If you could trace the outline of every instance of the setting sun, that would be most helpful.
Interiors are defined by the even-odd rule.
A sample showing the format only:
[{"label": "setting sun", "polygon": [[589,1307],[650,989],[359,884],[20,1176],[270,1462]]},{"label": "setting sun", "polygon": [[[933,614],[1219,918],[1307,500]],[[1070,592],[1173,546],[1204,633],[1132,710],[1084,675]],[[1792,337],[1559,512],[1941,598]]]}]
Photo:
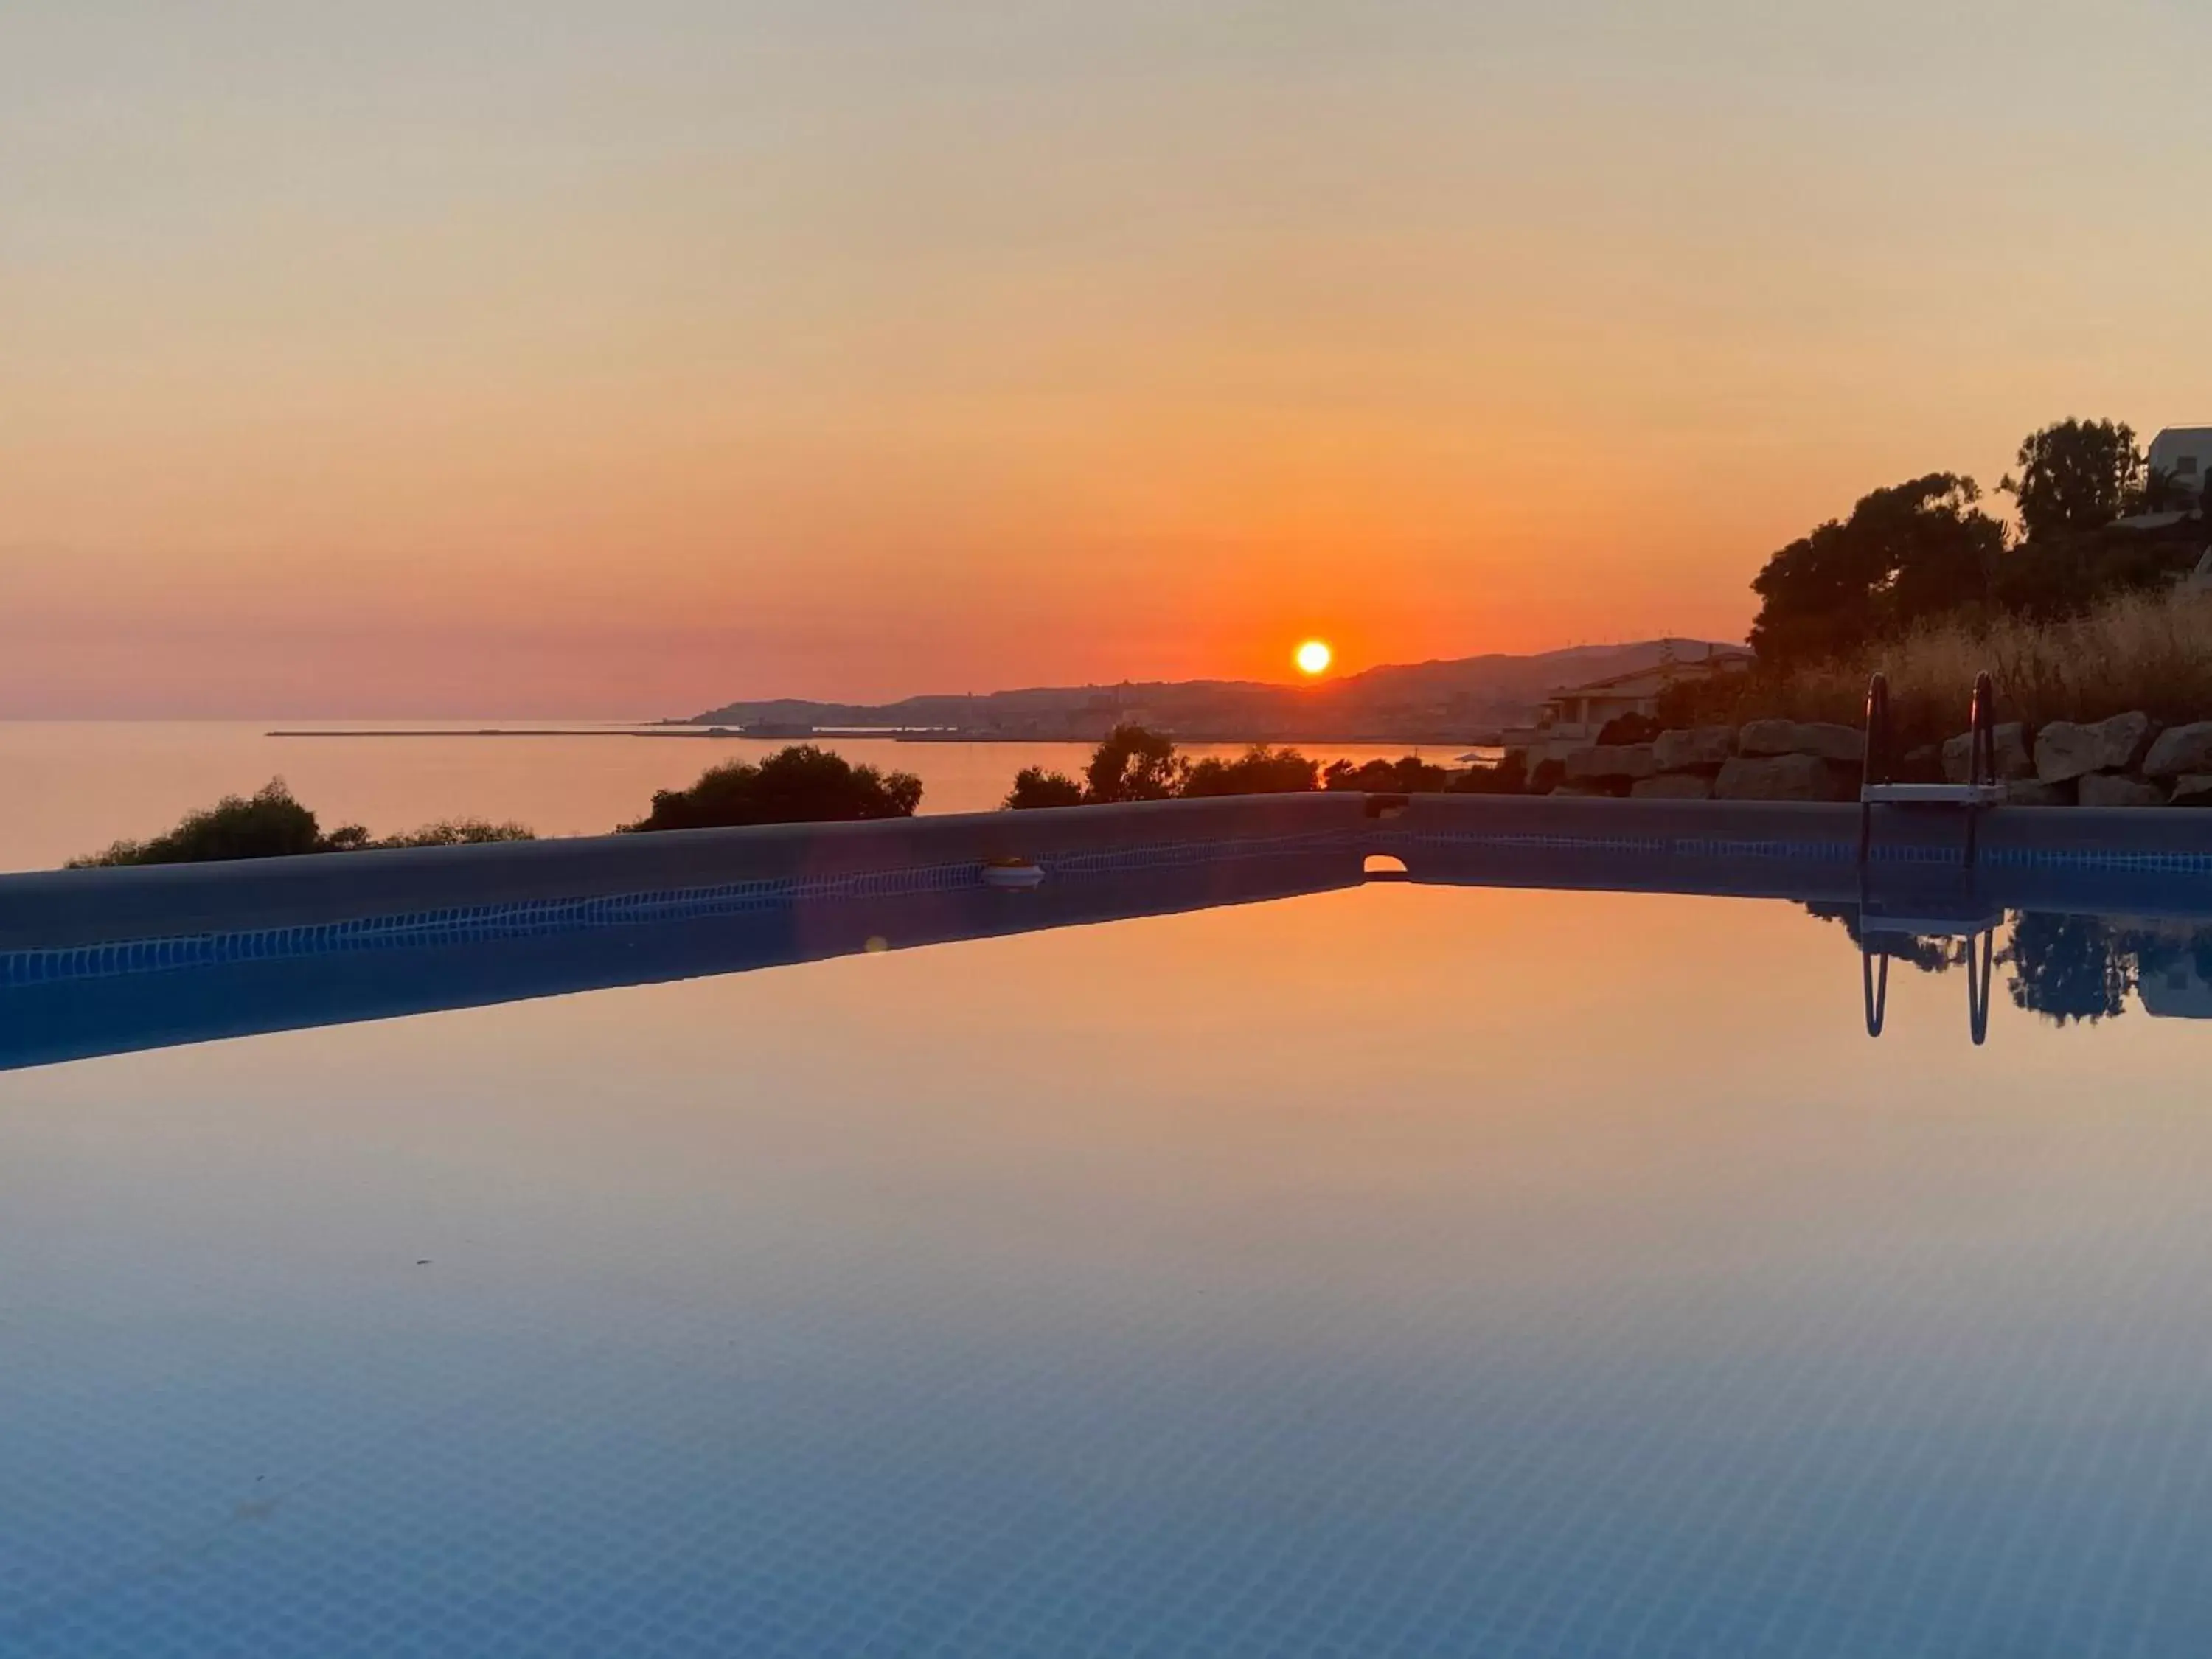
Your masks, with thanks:
[{"label": "setting sun", "polygon": [[1295,653],[1295,660],[1299,671],[1309,676],[1317,676],[1327,671],[1333,660],[1333,650],[1326,642],[1317,640],[1310,640],[1298,646]]}]

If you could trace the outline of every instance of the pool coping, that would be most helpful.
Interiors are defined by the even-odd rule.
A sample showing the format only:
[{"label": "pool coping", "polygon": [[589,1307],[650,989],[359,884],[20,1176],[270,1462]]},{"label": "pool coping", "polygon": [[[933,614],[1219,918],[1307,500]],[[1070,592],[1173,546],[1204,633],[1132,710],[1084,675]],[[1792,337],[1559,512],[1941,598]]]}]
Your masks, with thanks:
[{"label": "pool coping", "polygon": [[[988,861],[1025,858],[1058,884],[1200,863],[1298,858],[1352,861],[1382,854],[1404,860],[1412,881],[1844,898],[1871,881],[1953,878],[1964,866],[1963,814],[1937,808],[1875,807],[1867,861],[1859,860],[1861,810],[1855,805],[1317,793],[398,850],[211,864],[0,875],[0,988],[343,953],[522,939],[975,890]],[[2122,902],[2157,904],[2143,884],[2173,884],[2181,913],[2212,912],[2212,812],[2019,808],[1980,814],[1972,866],[1996,896],[2050,879],[2128,883]]]}]

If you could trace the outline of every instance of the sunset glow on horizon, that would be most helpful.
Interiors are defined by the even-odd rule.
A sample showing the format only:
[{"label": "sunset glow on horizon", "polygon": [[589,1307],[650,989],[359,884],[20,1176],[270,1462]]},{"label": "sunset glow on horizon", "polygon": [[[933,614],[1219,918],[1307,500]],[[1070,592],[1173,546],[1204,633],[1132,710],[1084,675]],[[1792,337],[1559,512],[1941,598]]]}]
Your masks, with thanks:
[{"label": "sunset glow on horizon", "polygon": [[2212,13],[2142,1],[2036,0],[1996,32],[1984,11],[1883,1],[1811,15],[1716,0],[1194,8],[1182,0],[914,6],[881,0],[338,5],[24,0],[0,22],[0,300],[10,324],[0,410],[0,715],[654,716],[772,695],[863,701],[1035,684],[1290,677],[1282,646],[1315,616],[1362,665],[1668,635],[1741,640],[1761,561],[1871,488],[1942,469],[1996,483],[2025,432],[2075,412],[2158,426],[2212,419],[2197,314],[2212,224],[2175,184],[2212,145]]}]

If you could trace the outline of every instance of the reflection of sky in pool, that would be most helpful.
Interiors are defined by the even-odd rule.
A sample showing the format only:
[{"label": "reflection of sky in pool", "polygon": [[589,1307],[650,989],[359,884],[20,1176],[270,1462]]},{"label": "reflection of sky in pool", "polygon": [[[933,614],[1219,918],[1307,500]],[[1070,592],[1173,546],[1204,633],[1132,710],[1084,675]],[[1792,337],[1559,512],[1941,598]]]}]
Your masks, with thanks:
[{"label": "reflection of sky in pool", "polygon": [[1986,1048],[1969,1045],[1961,973],[1894,972],[1881,1042],[1863,1035],[1856,954],[1838,929],[1783,903],[1398,886],[81,1062],[0,1076],[0,1652],[21,1653],[2203,1653],[2212,1632],[2199,1562],[2212,1540],[2212,1219],[2201,1024],[2207,951],[2171,926],[2047,923],[2002,951]]}]

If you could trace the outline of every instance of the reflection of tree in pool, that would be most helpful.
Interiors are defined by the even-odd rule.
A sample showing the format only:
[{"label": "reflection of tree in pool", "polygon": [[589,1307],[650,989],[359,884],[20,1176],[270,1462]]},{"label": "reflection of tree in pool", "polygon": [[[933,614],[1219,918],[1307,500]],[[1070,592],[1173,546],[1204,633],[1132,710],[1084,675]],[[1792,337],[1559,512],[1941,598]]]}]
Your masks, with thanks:
[{"label": "reflection of tree in pool", "polygon": [[[1998,961],[2011,969],[2009,988],[2014,1005],[2059,1023],[2094,1022],[2122,1014],[2130,994],[2154,981],[2212,987],[2212,929],[2146,921],[2129,925],[2093,917],[2014,912]],[[1968,942],[1963,939],[1866,934],[1856,905],[1808,902],[1805,909],[1819,920],[1840,923],[1856,945],[1926,973],[1941,974],[1963,962]],[[2181,1012],[2170,1006],[2152,1010],[2160,1013]]]},{"label": "reflection of tree in pool", "polygon": [[[1894,962],[1904,963],[1924,973],[1940,974],[1964,961],[1965,940],[1961,939],[1935,939],[1900,934],[1883,936],[1878,947]],[[1860,923],[1859,906],[1845,903],[1806,902],[1803,908],[1816,919],[1840,923],[1854,944],[1866,950],[1868,942]]]},{"label": "reflection of tree in pool", "polygon": [[2015,916],[2005,958],[2014,969],[2010,988],[2014,1005],[2064,1024],[2070,1020],[2094,1021],[2120,1015],[2136,974],[2132,940],[2095,918],[2027,913]]}]

